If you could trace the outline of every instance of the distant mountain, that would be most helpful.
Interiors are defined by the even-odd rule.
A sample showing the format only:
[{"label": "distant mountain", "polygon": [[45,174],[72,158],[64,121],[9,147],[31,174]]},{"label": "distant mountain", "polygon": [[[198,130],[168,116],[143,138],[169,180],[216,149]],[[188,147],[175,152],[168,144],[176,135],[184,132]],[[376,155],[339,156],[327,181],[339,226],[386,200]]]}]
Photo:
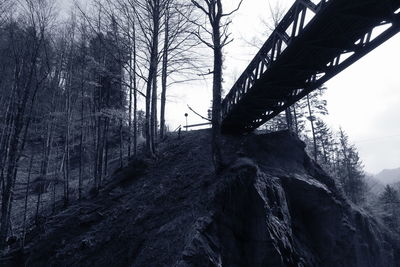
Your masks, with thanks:
[{"label": "distant mountain", "polygon": [[377,174],[374,178],[384,184],[392,184],[400,182],[400,168],[396,168],[398,169],[390,169],[384,170]]},{"label": "distant mountain", "polygon": [[379,195],[384,191],[385,185],[374,176],[369,174],[368,173],[365,177],[365,182],[366,182],[369,189],[373,194],[378,195]]}]

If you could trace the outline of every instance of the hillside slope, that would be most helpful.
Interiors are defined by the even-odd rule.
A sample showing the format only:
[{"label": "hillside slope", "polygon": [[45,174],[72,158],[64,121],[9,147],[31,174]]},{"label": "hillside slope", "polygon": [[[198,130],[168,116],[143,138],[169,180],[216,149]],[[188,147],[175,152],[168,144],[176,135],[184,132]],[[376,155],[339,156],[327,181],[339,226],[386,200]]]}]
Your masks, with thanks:
[{"label": "hillside slope", "polygon": [[188,132],[179,140],[173,136],[160,146],[158,160],[132,160],[129,166],[114,175],[114,180],[95,198],[86,200],[47,220],[46,224],[29,235],[26,251],[15,250],[2,259],[2,265],[9,266],[174,266],[180,267],[193,266],[350,266],[400,266],[399,244],[382,227],[366,214],[354,208],[343,198],[333,182],[304,152],[304,143],[286,132],[264,135],[250,135],[243,137],[224,137],[223,155],[229,167],[219,176],[214,175],[210,160],[209,131]]}]

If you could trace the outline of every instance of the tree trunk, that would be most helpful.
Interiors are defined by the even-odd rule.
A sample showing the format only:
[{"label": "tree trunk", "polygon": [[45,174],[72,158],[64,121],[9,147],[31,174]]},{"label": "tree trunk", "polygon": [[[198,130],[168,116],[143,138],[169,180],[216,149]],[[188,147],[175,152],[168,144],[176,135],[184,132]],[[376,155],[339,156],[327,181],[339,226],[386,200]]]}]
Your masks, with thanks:
[{"label": "tree trunk", "polygon": [[134,102],[133,117],[134,115],[133,122],[134,134],[133,139],[134,137],[134,154],[136,157],[137,153],[137,132],[138,134],[137,127],[137,90],[136,71],[136,63],[137,57],[136,59],[137,54],[136,47],[136,31],[135,24],[133,24],[133,86]]},{"label": "tree trunk", "polygon": [[157,123],[157,105],[158,103],[157,98],[158,94],[157,77],[157,72],[154,72],[153,83],[152,102],[151,123],[152,137],[151,142],[152,140],[152,146],[155,153],[156,148],[157,134],[157,128],[158,130]]},{"label": "tree trunk", "polygon": [[[123,119],[124,118],[120,117],[119,122],[119,141],[120,145],[119,149],[120,167],[121,169],[123,166]],[[120,80],[120,102],[121,108],[124,112],[124,105],[122,89],[123,90],[122,84],[122,80]],[[123,74],[121,70],[121,75],[120,79],[122,79]]]},{"label": "tree trunk", "polygon": [[133,144],[134,150],[134,154],[136,157],[137,153],[137,143],[138,135],[137,118],[137,96],[136,87],[135,85],[134,94],[134,102],[133,117],[134,115],[133,122],[133,130],[134,146]]},{"label": "tree trunk", "polygon": [[220,23],[220,17],[216,17],[213,26],[213,33],[214,55],[213,83],[213,94],[212,127],[212,153],[213,161],[216,172],[221,172],[223,165],[220,145],[221,112],[221,102],[222,80],[222,48],[221,44]]},{"label": "tree trunk", "polygon": [[29,194],[30,180],[32,168],[34,156],[33,158],[33,152],[31,152],[32,154],[30,160],[30,162],[28,172],[27,183],[25,195],[24,208],[23,228],[22,239],[22,247],[23,249],[25,245],[26,227],[27,212],[28,198]]},{"label": "tree trunk", "polygon": [[[65,154],[65,149],[63,152],[62,158],[60,163],[60,167],[59,170],[56,171],[57,176],[64,175],[65,175],[65,159],[66,155]],[[55,212],[56,204],[56,182],[53,187],[53,213]]]},{"label": "tree trunk", "polygon": [[40,179],[39,190],[37,200],[36,208],[36,212],[35,216],[36,222],[38,222],[38,218],[40,211],[41,198],[42,192],[43,194],[45,190],[47,185],[46,180],[47,180],[48,166],[50,156],[52,145],[52,132],[53,125],[52,127],[52,122],[50,121],[47,126],[47,131],[46,138],[43,145],[43,154],[40,172]]},{"label": "tree trunk", "polygon": [[104,150],[103,148],[104,153],[103,158],[104,156],[103,163],[103,175],[100,181],[100,187],[102,186],[103,182],[103,181],[106,177],[108,173],[108,134],[110,122],[109,118],[107,118],[106,117],[105,122],[103,137],[103,144]]},{"label": "tree trunk", "polygon": [[[23,145],[22,146],[21,134],[23,127],[23,121],[25,110],[29,95],[29,90],[31,85],[32,84],[28,83],[23,92],[22,99],[21,103],[15,103],[16,107],[17,105],[15,118],[13,121],[13,128],[12,133],[13,133],[10,137],[10,139],[6,157],[7,161],[7,169],[5,174],[2,195],[1,217],[0,236],[0,249],[4,248],[8,233],[9,226],[12,201],[12,196],[15,185],[15,179],[17,171],[18,163]],[[28,127],[28,124],[25,126]]]},{"label": "tree trunk", "polygon": [[166,97],[167,85],[168,68],[169,44],[169,6],[167,6],[165,17],[165,26],[164,32],[165,30],[164,43],[163,55],[162,70],[162,88],[161,99],[160,130],[160,140],[164,139],[166,129],[165,120]]},{"label": "tree trunk", "polygon": [[102,163],[103,159],[103,142],[101,136],[101,128],[103,119],[100,114],[97,121],[96,133],[97,131],[96,138],[96,157],[94,170],[95,172],[95,193],[97,193],[100,187],[101,176],[102,176],[103,171],[103,167]]},{"label": "tree trunk", "polygon": [[132,101],[133,103],[132,94],[133,88],[132,61],[132,52],[130,52],[129,63],[129,99],[128,118],[128,131],[129,129],[128,138],[128,161],[131,157],[131,153],[132,147],[131,149],[132,143]]},{"label": "tree trunk", "polygon": [[294,116],[294,120],[296,135],[299,135],[299,129],[297,115],[296,104],[294,104],[293,107]]},{"label": "tree trunk", "polygon": [[122,117],[119,121],[119,144],[120,142],[119,152],[120,168],[124,167],[123,166],[123,122]]},{"label": "tree trunk", "polygon": [[83,143],[84,115],[84,90],[83,83],[82,81],[81,88],[81,100],[80,121],[81,119],[80,128],[79,147],[79,163],[78,192],[78,198],[80,201],[82,197],[83,183]]},{"label": "tree trunk", "polygon": [[307,101],[309,113],[310,118],[310,122],[312,131],[314,154],[314,159],[317,163],[317,145],[316,141],[315,130],[314,125],[312,112],[311,107],[309,96],[308,94],[307,97]]},{"label": "tree trunk", "polygon": [[[12,90],[6,112],[4,123],[4,127],[2,133],[0,145],[0,151],[6,151],[9,146],[10,138],[12,133],[15,109],[15,99],[16,95],[15,90],[16,92],[16,86],[12,86]],[[8,153],[0,153],[0,169],[1,181],[0,188],[4,188],[5,183],[4,176],[5,167],[7,160]]]},{"label": "tree trunk", "polygon": [[64,206],[67,207],[69,203],[69,194],[70,164],[70,145],[69,141],[70,137],[70,88],[67,89],[66,110],[66,122],[67,126],[65,138],[65,167],[64,165],[65,170],[65,174],[64,179],[65,177],[64,184]]},{"label": "tree trunk", "polygon": [[156,76],[157,78],[158,55],[158,51],[160,23],[160,4],[158,0],[154,1],[154,5],[152,11],[152,20],[153,24],[152,41],[150,60],[150,65],[146,91],[146,121],[145,125],[146,129],[146,146],[147,154],[152,157],[154,156],[154,130],[156,126],[156,122],[154,118],[155,114],[153,113],[157,110],[156,106],[157,102],[157,83]]},{"label": "tree trunk", "polygon": [[149,76],[147,83],[146,96],[146,105],[145,124],[145,130],[146,148],[146,152],[149,156],[153,156],[154,154],[153,148],[152,145],[152,140],[151,122],[150,124],[151,116],[151,90],[152,84],[151,82],[152,76],[150,73]]}]

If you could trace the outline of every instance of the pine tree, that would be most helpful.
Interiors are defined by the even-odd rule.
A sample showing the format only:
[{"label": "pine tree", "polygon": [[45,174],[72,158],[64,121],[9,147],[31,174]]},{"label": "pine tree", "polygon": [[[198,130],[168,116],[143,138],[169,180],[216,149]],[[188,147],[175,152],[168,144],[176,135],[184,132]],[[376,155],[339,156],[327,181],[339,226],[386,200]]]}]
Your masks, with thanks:
[{"label": "pine tree", "polygon": [[354,146],[349,143],[348,137],[346,133],[340,128],[339,135],[338,155],[337,162],[337,174],[342,187],[345,193],[353,203],[357,204],[361,204],[363,202],[366,189],[366,185],[364,179],[365,175],[363,170],[363,166],[357,150]]},{"label": "pine tree", "polygon": [[384,192],[380,195],[379,200],[381,207],[383,212],[382,212],[381,216],[384,222],[392,229],[399,231],[400,223],[400,201],[399,192],[395,190],[392,186],[388,185],[385,188]]}]

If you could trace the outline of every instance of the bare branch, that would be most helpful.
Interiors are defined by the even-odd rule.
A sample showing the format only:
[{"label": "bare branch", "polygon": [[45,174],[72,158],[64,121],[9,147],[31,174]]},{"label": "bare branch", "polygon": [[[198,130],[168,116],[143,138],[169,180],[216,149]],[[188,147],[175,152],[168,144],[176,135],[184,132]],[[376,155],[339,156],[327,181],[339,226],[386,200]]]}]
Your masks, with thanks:
[{"label": "bare branch", "polygon": [[233,14],[239,10],[243,2],[243,0],[241,0],[238,5],[237,8],[228,13],[220,15],[223,17],[229,16]]}]

